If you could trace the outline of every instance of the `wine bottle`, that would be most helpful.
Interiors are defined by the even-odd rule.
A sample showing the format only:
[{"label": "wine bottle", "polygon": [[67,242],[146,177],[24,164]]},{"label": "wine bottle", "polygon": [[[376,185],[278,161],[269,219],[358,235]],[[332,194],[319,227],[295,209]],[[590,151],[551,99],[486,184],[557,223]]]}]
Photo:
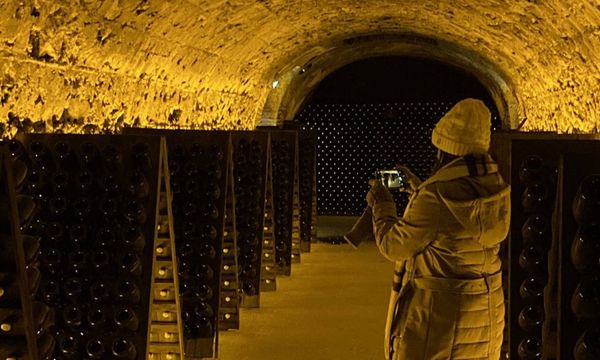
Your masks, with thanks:
[{"label": "wine bottle", "polygon": [[151,168],[152,164],[150,158],[150,149],[147,143],[140,142],[134,145],[132,149],[132,164],[135,168],[139,169],[144,172],[146,172]]},{"label": "wine bottle", "polygon": [[207,262],[212,261],[216,256],[216,251],[212,245],[208,243],[202,243],[199,248],[198,252],[200,261]]},{"label": "wine bottle", "polygon": [[179,261],[178,266],[178,272],[179,278],[184,280],[188,280],[192,278],[192,274],[193,268],[194,266],[192,262],[186,258],[183,258]]},{"label": "wine bottle", "polygon": [[207,264],[203,263],[201,263],[197,265],[196,276],[200,281],[207,282],[212,280],[214,276],[214,272],[212,268],[212,267]]},{"label": "wine bottle", "polygon": [[257,277],[258,271],[257,273],[257,269],[254,265],[250,264],[242,268],[241,273],[240,272],[241,277],[246,279],[250,278],[254,278]]},{"label": "wine bottle", "polygon": [[132,308],[127,306],[120,306],[115,309],[113,314],[114,318],[114,323],[121,328],[133,331],[137,331],[139,327],[139,322],[138,318],[136,314]]},{"label": "wine bottle", "polygon": [[541,272],[548,271],[542,267],[544,267],[545,261],[544,251],[539,245],[531,244],[524,247],[519,257],[519,264],[522,268],[528,272]]},{"label": "wine bottle", "polygon": [[532,331],[537,328],[543,323],[544,319],[544,310],[540,306],[536,305],[527,305],[521,311],[518,318],[518,322],[521,328],[527,331]]},{"label": "wine bottle", "polygon": [[74,167],[77,163],[75,160],[75,155],[70,145],[65,142],[61,141],[55,144],[54,149],[56,155],[57,163],[59,167],[66,170],[69,169],[74,169]]},{"label": "wine bottle", "polygon": [[247,248],[242,251],[241,262],[244,264],[249,264],[257,262],[259,259],[259,255],[257,251],[253,248]]},{"label": "wine bottle", "polygon": [[547,248],[551,241],[551,233],[550,222],[547,216],[540,214],[532,214],[526,221],[523,226],[521,232],[524,242],[529,243],[536,243],[544,245]]},{"label": "wine bottle", "polygon": [[525,211],[530,212],[535,212],[547,210],[550,205],[550,190],[548,184],[540,182],[532,184],[526,188],[522,198],[522,205]]},{"label": "wine bottle", "polygon": [[132,247],[135,251],[140,252],[144,249],[145,245],[145,238],[139,226],[131,225],[125,228],[124,235],[123,239],[125,244]]},{"label": "wine bottle", "polygon": [[106,311],[103,306],[91,306],[88,310],[86,317],[88,323],[93,332],[97,333],[101,333],[107,324],[107,320]]},{"label": "wine bottle", "polygon": [[69,278],[65,280],[63,284],[65,297],[66,299],[75,304],[79,304],[81,302],[83,293],[84,285],[81,278],[77,277],[72,277],[74,278]]},{"label": "wine bottle", "polygon": [[100,213],[103,218],[108,220],[115,219],[119,210],[119,202],[116,197],[109,196],[111,197],[104,197],[100,199],[99,206],[98,204]]},{"label": "wine bottle", "polygon": [[53,188],[55,194],[64,196],[68,195],[72,188],[68,173],[61,170],[58,171],[53,174],[51,181]]},{"label": "wine bottle", "polygon": [[137,357],[137,352],[136,348],[134,344],[130,339],[126,337],[118,336],[113,340],[111,348],[112,352],[116,359],[131,360],[135,360]]},{"label": "wine bottle", "polygon": [[181,144],[177,144],[172,147],[172,151],[169,152],[170,158],[172,157],[178,161],[185,161],[187,156],[185,147]]},{"label": "wine bottle", "polygon": [[206,204],[202,214],[204,218],[212,219],[213,220],[217,220],[219,217],[219,211],[217,207],[212,203],[208,203]]},{"label": "wine bottle", "polygon": [[538,181],[544,178],[544,162],[542,158],[536,155],[529,155],[521,164],[519,170],[519,178],[521,182],[526,183],[530,183]]},{"label": "wine bottle", "polygon": [[190,161],[197,161],[201,160],[204,155],[204,149],[202,145],[198,143],[193,143],[190,147],[189,149],[189,153]]},{"label": "wine bottle", "polygon": [[213,326],[210,318],[206,316],[200,316],[196,318],[195,330],[196,334],[200,337],[212,337],[213,335]]},{"label": "wine bottle", "polygon": [[63,320],[65,324],[70,327],[74,330],[82,325],[83,314],[80,307],[76,306],[69,306],[63,310]]},{"label": "wine bottle", "polygon": [[52,161],[52,157],[50,152],[47,148],[41,141],[35,141],[30,144],[29,148],[29,152],[31,160],[43,171],[51,171],[54,169],[54,165]]},{"label": "wine bottle", "polygon": [[75,247],[75,248],[79,248],[86,245],[88,241],[88,231],[86,226],[82,224],[74,224],[69,227],[69,238],[71,245]]},{"label": "wine bottle", "polygon": [[144,175],[139,171],[134,171],[129,178],[129,183],[128,187],[129,191],[134,197],[141,198],[146,198],[149,193],[149,185],[148,181]]},{"label": "wine bottle", "polygon": [[96,337],[87,341],[85,348],[86,355],[92,359],[105,359],[107,355],[106,352],[106,348],[104,342],[101,338]]},{"label": "wine bottle", "polygon": [[60,336],[58,340],[59,350],[62,356],[66,359],[72,360],[81,359],[80,349],[80,345],[81,346],[79,337],[74,334],[66,333]]},{"label": "wine bottle", "polygon": [[579,318],[591,318],[589,319],[597,318],[600,314],[600,279],[596,278],[584,279],[578,285],[571,299],[571,308],[575,316]]},{"label": "wine bottle", "polygon": [[104,147],[102,151],[102,156],[105,168],[110,172],[117,172],[121,169],[122,165],[122,157],[119,151],[115,145],[109,144]]},{"label": "wine bottle", "polygon": [[147,219],[146,211],[143,203],[137,200],[130,200],[124,204],[124,208],[123,210],[125,218],[131,223],[135,224],[139,224],[141,225],[145,223]]},{"label": "wine bottle", "polygon": [[101,180],[101,187],[102,191],[108,194],[114,194],[116,197],[118,193],[120,196],[119,192],[120,187],[119,184],[119,180],[114,176],[109,174],[109,175],[104,176]]},{"label": "wine bottle", "polygon": [[82,171],[77,178],[76,185],[77,192],[82,195],[95,195],[98,189],[98,185],[96,182],[95,177],[91,172],[87,171]]},{"label": "wine bottle", "polygon": [[534,337],[527,337],[520,342],[518,346],[518,355],[520,359],[525,360],[536,360],[541,359],[542,353],[542,347],[541,342],[538,338]]},{"label": "wine bottle", "polygon": [[98,148],[92,143],[88,142],[84,142],[80,148],[80,161],[82,166],[93,171],[97,169],[97,167],[100,157]]},{"label": "wine bottle", "polygon": [[202,233],[204,241],[213,241],[215,240],[217,236],[217,232],[216,228],[212,225],[209,224],[205,224],[202,229]]},{"label": "wine bottle", "polygon": [[65,230],[63,225],[59,222],[51,222],[46,225],[45,229],[45,233],[47,241],[49,245],[55,246],[64,242],[65,238]]},{"label": "wine bottle", "polygon": [[45,248],[47,249],[42,249],[41,254],[41,262],[45,272],[46,270],[50,275],[58,274],[62,274],[62,253],[58,250],[54,248]]},{"label": "wine bottle", "polygon": [[81,249],[77,249],[70,252],[68,256],[68,264],[69,272],[75,275],[81,276],[87,269],[88,262],[87,257],[87,252]]},{"label": "wine bottle", "polygon": [[97,247],[104,248],[110,248],[114,246],[117,242],[117,230],[115,226],[110,225],[106,225],[101,227],[96,234],[96,243]]},{"label": "wine bottle", "polygon": [[103,249],[99,249],[91,252],[90,257],[90,263],[92,272],[96,274],[106,274],[111,272],[111,256],[109,252]]},{"label": "wine bottle", "polygon": [[258,292],[255,286],[252,282],[248,280],[249,281],[243,281],[242,284],[242,292],[247,296],[255,296],[259,293]]},{"label": "wine bottle", "polygon": [[141,276],[142,272],[142,262],[139,256],[136,252],[130,251],[121,255],[118,263],[119,267],[119,271],[123,274],[137,278],[137,277]]},{"label": "wine bottle", "polygon": [[600,261],[600,225],[590,225],[586,224],[580,226],[571,245],[571,260],[576,270],[582,273],[592,273],[599,269]]},{"label": "wine bottle", "polygon": [[208,301],[212,299],[213,297],[213,291],[211,287],[209,285],[205,284],[200,284],[197,288],[197,292],[196,296],[201,300],[204,301]]},{"label": "wine bottle", "polygon": [[598,223],[597,215],[600,210],[600,175],[596,174],[587,177],[583,180],[574,199],[572,207],[573,214],[577,222],[581,224],[584,223]]},{"label": "wine bottle", "polygon": [[90,299],[94,302],[102,303],[106,302],[110,300],[109,284],[105,280],[100,280],[95,282],[91,285],[89,289],[90,295]]},{"label": "wine bottle", "polygon": [[123,279],[118,282],[117,288],[117,299],[124,302],[128,304],[134,305],[139,303],[141,299],[140,291],[137,285],[133,280],[127,279]]},{"label": "wine bottle", "polygon": [[45,280],[41,288],[41,296],[44,302],[49,305],[55,306],[61,302],[60,280],[57,278],[50,278],[52,279]]},{"label": "wine bottle", "polygon": [[595,326],[584,331],[577,341],[574,351],[574,356],[575,360],[593,360],[600,359],[600,331]]},{"label": "wine bottle", "polygon": [[73,206],[73,212],[74,218],[80,221],[85,221],[90,218],[93,212],[93,208],[92,203],[88,198],[84,197],[80,197],[74,201]]}]

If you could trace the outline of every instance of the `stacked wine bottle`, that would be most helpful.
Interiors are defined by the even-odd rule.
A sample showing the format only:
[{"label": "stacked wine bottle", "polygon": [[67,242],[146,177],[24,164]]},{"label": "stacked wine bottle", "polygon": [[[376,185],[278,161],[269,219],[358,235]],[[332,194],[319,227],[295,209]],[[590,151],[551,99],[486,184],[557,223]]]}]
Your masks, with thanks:
[{"label": "stacked wine bottle", "polygon": [[221,253],[223,249],[224,214],[226,191],[227,166],[229,137],[227,133],[201,133],[186,134],[182,132],[167,136],[167,144],[169,151],[169,164],[173,197],[173,210],[177,257],[179,262],[179,278],[186,356],[212,357],[217,355],[219,303],[221,276]]},{"label": "stacked wine bottle", "polygon": [[[572,202],[572,213],[577,229],[570,245],[570,269],[563,269],[563,275],[568,282],[564,281],[565,285],[566,297],[570,294],[570,300],[565,307],[565,317],[569,317],[573,326],[572,333],[565,336],[565,357],[572,354],[575,360],[591,360],[600,358],[600,326],[597,321],[600,317],[600,174],[587,175],[580,184]],[[567,243],[564,250],[568,250],[568,243]],[[568,308],[570,304],[570,314]]]},{"label": "stacked wine bottle", "polygon": [[23,186],[27,175],[30,170],[26,163],[16,156],[9,156],[5,146],[1,146],[0,159],[0,324],[0,359],[50,359],[55,345],[51,332],[54,321],[54,312],[45,304],[36,300],[35,296],[40,284],[41,274],[39,268],[39,259],[40,237],[21,234],[20,229],[30,223],[36,210],[35,204],[30,195],[15,195]]},{"label": "stacked wine bottle", "polygon": [[24,227],[24,234],[41,237],[41,284],[35,298],[58,312],[53,334],[58,344],[54,353],[55,359],[145,359],[150,285],[152,269],[152,246],[145,245],[154,238],[154,227],[159,141],[137,137],[59,135],[29,135],[14,141],[10,144],[14,158],[21,159],[30,169],[22,192],[33,197],[39,209],[31,223]]},{"label": "stacked wine bottle", "polygon": [[312,216],[317,214],[312,213],[313,205],[313,191],[315,179],[314,173],[315,171],[315,132],[311,130],[303,130],[298,132],[299,142],[299,148],[303,150],[299,152],[299,182],[300,222],[300,228],[301,248],[303,252],[310,252],[311,236]]},{"label": "stacked wine bottle", "polygon": [[511,305],[513,311],[512,324],[519,326],[520,330],[514,329],[513,335],[518,346],[517,351],[519,357],[524,360],[539,359],[542,355],[542,326],[545,319],[544,290],[548,280],[548,255],[552,242],[551,219],[555,204],[555,193],[556,189],[555,174],[550,165],[545,163],[544,159],[536,155],[529,155],[522,161],[519,172],[519,184],[513,187],[513,198],[517,197],[524,186],[521,196],[521,211],[515,211],[513,222],[522,221],[521,232],[512,235],[512,246],[515,252],[519,250],[518,261],[519,271],[515,266],[510,280],[520,283],[519,292],[519,297],[514,296]]},{"label": "stacked wine bottle", "polygon": [[292,238],[293,214],[294,184],[295,169],[296,133],[291,131],[271,131],[271,149],[274,215],[274,225],[276,256],[275,261],[280,275],[291,275]]},{"label": "stacked wine bottle", "polygon": [[261,256],[262,252],[265,193],[266,169],[267,133],[236,132],[232,134],[236,204],[236,220],[238,235],[239,256],[238,260],[242,303],[244,307],[258,307],[261,275]]}]

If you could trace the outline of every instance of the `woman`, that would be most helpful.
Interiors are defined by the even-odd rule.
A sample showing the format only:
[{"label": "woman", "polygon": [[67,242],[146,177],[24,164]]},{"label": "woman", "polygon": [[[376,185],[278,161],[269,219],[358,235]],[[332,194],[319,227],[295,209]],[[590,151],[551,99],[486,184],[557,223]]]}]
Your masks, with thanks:
[{"label": "woman", "polygon": [[432,144],[438,148],[437,164],[432,176],[423,183],[406,168],[400,167],[409,177],[411,198],[402,218],[398,218],[391,194],[382,184],[373,180],[366,200],[373,209],[373,230],[379,250],[387,258],[396,262],[394,287],[390,301],[386,330],[385,359],[422,360],[445,359],[499,359],[504,325],[504,308],[499,251],[500,244],[507,236],[510,220],[510,189],[498,172],[497,165],[488,154],[490,139],[490,112],[481,100],[465,99],[454,106],[438,123],[432,133]]}]

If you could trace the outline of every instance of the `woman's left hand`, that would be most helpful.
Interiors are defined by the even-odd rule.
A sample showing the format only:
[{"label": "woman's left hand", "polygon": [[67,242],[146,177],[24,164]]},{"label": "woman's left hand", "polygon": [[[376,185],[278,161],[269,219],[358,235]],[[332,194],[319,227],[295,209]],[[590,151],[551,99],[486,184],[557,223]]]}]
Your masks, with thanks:
[{"label": "woman's left hand", "polygon": [[369,184],[371,188],[367,194],[366,200],[369,206],[373,207],[376,203],[387,202],[394,202],[392,195],[389,191],[380,181],[373,179],[369,180]]}]

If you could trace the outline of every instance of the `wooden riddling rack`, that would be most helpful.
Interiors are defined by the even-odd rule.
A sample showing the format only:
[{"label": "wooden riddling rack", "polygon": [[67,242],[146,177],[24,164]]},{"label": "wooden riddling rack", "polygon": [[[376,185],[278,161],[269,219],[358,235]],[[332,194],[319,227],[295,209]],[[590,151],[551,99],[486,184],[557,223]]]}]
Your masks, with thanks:
[{"label": "wooden riddling rack", "polygon": [[218,358],[218,331],[239,328],[239,316],[237,250],[235,225],[233,181],[230,134],[224,131],[196,131],[141,129],[126,129],[124,133],[139,133],[164,137],[167,147],[173,197],[173,210],[177,256],[179,262],[181,309],[184,331],[184,349],[186,358],[195,359]]},{"label": "wooden riddling rack", "polygon": [[56,342],[54,356],[62,358],[83,358],[87,356],[106,359],[145,359],[148,355],[147,339],[152,288],[153,248],[150,243],[155,237],[159,176],[160,143],[158,139],[136,136],[39,134],[20,136],[7,145],[12,157],[25,163],[29,170],[20,194],[33,197],[37,208],[32,221],[23,228],[24,234],[41,237],[40,256],[41,284],[34,298],[55,310],[56,318],[52,333]]},{"label": "wooden riddling rack", "polygon": [[36,206],[30,196],[17,194],[30,170],[25,163],[10,156],[6,146],[0,146],[0,358],[5,359],[45,359],[50,357],[55,347],[55,341],[49,331],[54,322],[54,311],[43,303],[35,300],[35,295],[39,287],[41,275],[39,268],[39,252],[40,238],[21,234],[20,228],[30,222]]},{"label": "wooden riddling rack", "polygon": [[174,250],[175,248],[174,224],[172,210],[172,198],[168,165],[166,142],[161,138],[161,146],[162,150],[159,162],[161,176],[159,184],[160,194],[157,210],[157,224],[153,247],[155,256],[153,268],[153,278],[151,302],[151,319],[148,343],[149,343],[148,360],[173,360],[184,359],[183,323],[180,310],[181,306],[178,290],[179,286],[177,258]]},{"label": "wooden riddling rack", "polygon": [[269,141],[269,134],[265,132],[237,131],[231,133],[235,185],[237,237],[240,251],[238,261],[240,268],[240,284],[241,306],[249,308],[260,307],[261,279],[265,271],[265,280],[270,279],[266,287],[269,288],[275,285],[275,272],[273,251],[265,259],[263,251],[263,243],[265,243],[264,249],[272,248],[275,242],[271,239],[264,238],[265,214],[265,199],[268,176],[267,172]]},{"label": "wooden riddling rack", "polygon": [[[505,288],[507,294],[509,357],[514,358],[574,359],[579,360],[600,358],[599,336],[597,320],[600,316],[600,246],[600,162],[590,160],[600,158],[600,139],[594,136],[543,134],[494,134],[493,145],[503,176],[512,183],[512,217],[506,262],[509,275]],[[577,201],[583,182],[587,187],[586,202]],[[574,210],[582,208],[581,215],[576,219]]]},{"label": "wooden riddling rack", "polygon": [[298,168],[299,190],[300,235],[302,252],[310,252],[311,248],[311,242],[316,240],[316,232],[313,239],[313,220],[316,224],[316,134],[314,130],[298,130],[299,155]]},{"label": "wooden riddling rack", "polygon": [[271,166],[273,205],[273,226],[275,242],[275,259],[278,275],[291,276],[292,254],[296,260],[300,254],[299,226],[294,226],[294,213],[299,214],[298,210],[294,211],[294,205],[298,206],[297,195],[297,162],[298,158],[297,153],[297,132],[290,130],[269,130],[271,139]]},{"label": "wooden riddling rack", "polygon": [[264,204],[263,237],[261,255],[260,292],[267,292],[276,291],[277,285],[276,286],[277,266],[275,262],[276,256],[274,222],[275,222],[273,192],[271,146],[270,135],[268,135],[266,162],[266,179]]}]

